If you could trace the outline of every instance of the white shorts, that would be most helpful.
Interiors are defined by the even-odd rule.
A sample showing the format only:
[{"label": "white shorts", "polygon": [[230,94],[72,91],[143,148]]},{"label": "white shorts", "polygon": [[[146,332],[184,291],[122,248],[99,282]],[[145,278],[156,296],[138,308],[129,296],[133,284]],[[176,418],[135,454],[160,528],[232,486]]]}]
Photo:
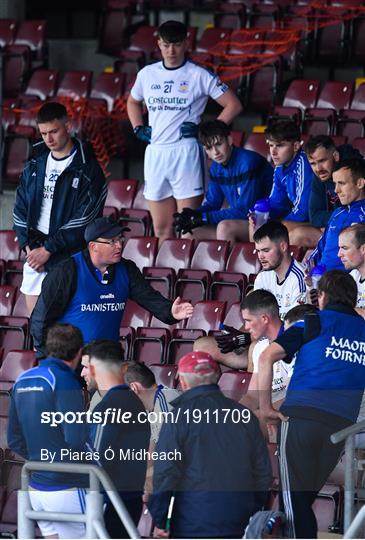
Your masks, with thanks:
[{"label": "white shorts", "polygon": [[[64,490],[54,491],[41,491],[30,488],[29,492],[32,508],[36,511],[62,512],[67,513],[85,513],[85,502],[86,490],[73,488]],[[53,521],[41,520],[37,522],[43,536],[57,535],[60,539],[64,538],[71,539],[84,538],[86,533],[85,523]]]},{"label": "white shorts", "polygon": [[146,149],[144,163],[144,174],[145,180],[144,195],[147,200],[158,201],[165,199],[171,196],[178,200],[199,196],[204,193],[205,168],[206,168],[203,150],[195,139],[191,138],[186,138],[176,143],[163,145],[153,144],[148,145]]},{"label": "white shorts", "polygon": [[23,294],[30,295],[35,295],[39,296],[41,291],[42,282],[47,274],[47,272],[37,272],[31,268],[26,261],[23,268],[23,280],[21,285],[20,290]]}]

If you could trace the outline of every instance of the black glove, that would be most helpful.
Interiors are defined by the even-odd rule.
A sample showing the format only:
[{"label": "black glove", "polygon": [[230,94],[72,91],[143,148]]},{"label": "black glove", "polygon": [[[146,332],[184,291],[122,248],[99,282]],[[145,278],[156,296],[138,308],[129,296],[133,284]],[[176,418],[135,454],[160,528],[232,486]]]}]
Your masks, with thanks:
[{"label": "black glove", "polygon": [[152,128],[149,126],[144,126],[140,125],[142,126],[137,126],[133,129],[134,133],[138,139],[149,144],[151,142]]},{"label": "black glove", "polygon": [[173,224],[175,229],[176,233],[182,232],[183,234],[187,233],[191,233],[193,229],[202,226],[208,222],[203,219],[202,212],[188,208],[184,208],[182,212],[173,214],[174,220]]},{"label": "black glove", "polygon": [[180,138],[197,138],[198,136],[198,125],[192,122],[187,121],[182,123],[180,130]]},{"label": "black glove", "polygon": [[242,350],[248,346],[251,342],[251,338],[249,333],[244,333],[232,327],[224,325],[223,330],[227,333],[223,333],[220,335],[215,337],[219,350],[224,354],[234,351],[234,350],[242,348]]}]

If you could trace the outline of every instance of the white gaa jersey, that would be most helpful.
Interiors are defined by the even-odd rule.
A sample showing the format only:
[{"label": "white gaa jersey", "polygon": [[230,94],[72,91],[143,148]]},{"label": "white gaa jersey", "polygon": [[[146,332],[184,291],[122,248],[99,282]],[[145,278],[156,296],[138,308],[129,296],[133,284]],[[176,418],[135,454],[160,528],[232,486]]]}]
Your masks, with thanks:
[{"label": "white gaa jersey", "polygon": [[152,129],[152,144],[165,144],[176,143],[180,138],[180,128],[182,123],[187,121],[199,124],[209,96],[216,100],[222,96],[228,89],[227,85],[221,82],[217,75],[187,59],[184,64],[178,68],[166,68],[162,61],[146,66],[138,73],[137,78],[131,90],[132,97],[138,101],[144,101],[148,110],[148,122]]},{"label": "white gaa jersey", "polygon": [[300,263],[293,259],[292,260],[284,280],[279,284],[275,270],[261,271],[256,277],[254,285],[254,289],[264,289],[269,291],[274,294],[278,303],[281,319],[292,308],[299,304],[302,304],[306,302],[306,285],[304,281],[304,269]]},{"label": "white gaa jersey", "polygon": [[[273,368],[272,395],[272,403],[284,399],[289,382],[292,375],[295,362],[294,358],[290,363],[286,363],[280,360],[274,363]],[[261,353],[267,348],[270,343],[267,338],[261,338],[256,344],[252,353],[253,373],[258,373],[259,365],[259,358]]]},{"label": "white gaa jersey", "polygon": [[362,278],[360,272],[356,269],[355,269],[350,272],[350,274],[353,278],[355,281],[357,286],[358,292],[357,304],[356,307],[361,308],[365,308],[365,278]]}]

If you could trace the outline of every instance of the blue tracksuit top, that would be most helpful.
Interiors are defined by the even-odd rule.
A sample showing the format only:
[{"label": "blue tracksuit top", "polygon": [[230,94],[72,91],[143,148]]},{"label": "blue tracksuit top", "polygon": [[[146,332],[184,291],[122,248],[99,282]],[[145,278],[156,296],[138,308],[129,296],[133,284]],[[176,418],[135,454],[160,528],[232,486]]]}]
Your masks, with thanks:
[{"label": "blue tracksuit top", "polygon": [[[281,408],[284,413],[291,416],[291,408],[305,407],[322,411],[356,422],[362,398],[365,388],[365,321],[354,311],[342,312],[335,310],[330,306],[312,317],[319,317],[320,331],[317,336],[301,346],[297,355],[293,374],[289,384],[285,400]],[[305,319],[305,325],[310,322],[311,317]]]},{"label": "blue tracksuit top", "polygon": [[304,152],[300,150],[288,166],[280,165],[275,168],[273,186],[270,196],[270,217],[273,219],[282,219],[300,222],[309,222],[309,199],[313,174],[312,169]]},{"label": "blue tracksuit top", "polygon": [[316,263],[324,264],[327,270],[337,269],[341,270],[345,270],[345,269],[338,255],[338,240],[340,232],[345,228],[353,224],[365,222],[365,198],[364,200],[358,201],[346,206],[341,206],[334,211],[324,232],[317,245],[316,249],[310,257],[315,259]]},{"label": "blue tracksuit top", "polygon": [[72,324],[81,330],[85,344],[94,339],[107,339],[118,341],[120,324],[129,292],[129,279],[126,267],[121,264],[115,265],[115,279],[110,283],[104,283],[99,280],[96,273],[92,272],[81,251],[73,256],[77,270],[77,285],[76,290],[67,308],[59,322]]},{"label": "blue tracksuit top", "polygon": [[[69,423],[65,421],[53,427],[42,414],[49,412],[83,412],[85,408],[79,379],[67,364],[52,356],[40,362],[39,366],[26,371],[19,376],[14,385],[11,397],[8,430],[8,444],[11,449],[28,460],[41,461],[41,452],[45,458],[45,450],[56,453],[54,461],[66,463],[71,461],[70,456],[65,454],[61,455],[61,450],[86,451],[85,445],[87,441],[88,431],[86,423]],[[82,487],[87,485],[88,477],[84,475],[66,474],[51,472],[33,472],[31,478],[31,483],[36,489],[50,490],[65,489],[69,487]],[[45,463],[51,459],[43,459]]]},{"label": "blue tracksuit top", "polygon": [[[246,219],[249,210],[257,200],[268,196],[272,187],[273,168],[263,157],[256,152],[233,146],[229,161],[224,165],[213,162],[210,169],[210,178],[205,199],[200,209],[206,216],[208,223],[216,224],[223,220],[230,219]],[[228,208],[221,208],[225,199],[228,204]]]}]

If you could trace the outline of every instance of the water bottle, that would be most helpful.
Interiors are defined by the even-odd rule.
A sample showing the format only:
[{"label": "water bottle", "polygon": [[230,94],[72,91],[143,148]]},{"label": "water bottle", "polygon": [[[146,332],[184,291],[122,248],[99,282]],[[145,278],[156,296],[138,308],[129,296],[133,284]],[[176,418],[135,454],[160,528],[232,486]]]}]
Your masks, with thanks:
[{"label": "water bottle", "polygon": [[253,210],[255,215],[255,223],[256,229],[257,229],[267,222],[269,218],[270,206],[269,198],[263,198],[265,199],[261,199],[256,202]]},{"label": "water bottle", "polygon": [[322,264],[317,265],[312,268],[310,275],[312,279],[312,287],[315,289],[319,288],[318,287],[318,283],[321,278],[326,271],[326,267]]}]

